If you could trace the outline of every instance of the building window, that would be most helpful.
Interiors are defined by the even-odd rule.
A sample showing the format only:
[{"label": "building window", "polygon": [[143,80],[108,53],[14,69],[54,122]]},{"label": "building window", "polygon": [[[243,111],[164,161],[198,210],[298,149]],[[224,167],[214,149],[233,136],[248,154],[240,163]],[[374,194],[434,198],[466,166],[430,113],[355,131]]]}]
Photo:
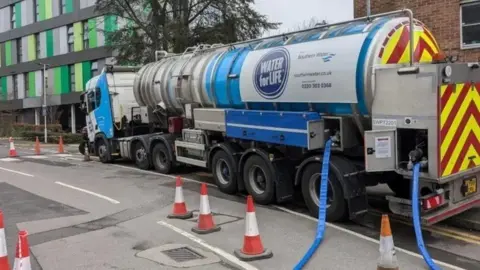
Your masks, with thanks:
[{"label": "building window", "polygon": [[83,23],[82,21],[83,29],[83,49],[88,49],[89,47],[89,26],[88,21],[84,21]]},{"label": "building window", "polygon": [[24,78],[25,90],[24,97],[27,98],[29,97],[29,92],[30,88],[29,77],[28,73],[24,73]]},{"label": "building window", "polygon": [[68,52],[73,52],[74,50],[74,34],[73,25],[71,24],[67,26],[67,32],[68,48]]},{"label": "building window", "polygon": [[11,5],[10,7],[11,11],[11,29],[14,29],[15,28],[16,20],[16,16],[15,5]]},{"label": "building window", "polygon": [[462,48],[475,48],[480,47],[480,16],[477,14],[480,14],[480,2],[475,2],[473,3],[463,4],[461,7],[461,36]]},{"label": "building window", "polygon": [[66,11],[67,6],[66,4],[67,0],[60,0],[59,2],[60,6],[59,8],[60,14],[63,14],[67,13],[67,9]]},{"label": "building window", "polygon": [[75,69],[74,65],[69,65],[70,82],[70,90],[71,92],[75,92],[76,88],[75,90]]},{"label": "building window", "polygon": [[17,75],[13,75],[13,99],[18,99],[18,79]]},{"label": "building window", "polygon": [[41,51],[40,34],[38,33],[36,34],[35,35],[35,43],[36,55],[36,59],[40,59],[41,57]]},{"label": "building window", "polygon": [[36,22],[40,21],[40,11],[39,0],[34,0],[34,18],[35,22]]},{"label": "building window", "polygon": [[91,77],[93,77],[99,74],[97,74],[98,72],[98,62],[96,61],[92,61],[91,64]]},{"label": "building window", "polygon": [[18,38],[17,40],[16,38],[16,42],[17,58],[17,63],[21,63],[22,61],[23,54],[22,51],[23,47],[22,49],[22,43],[20,38]]}]

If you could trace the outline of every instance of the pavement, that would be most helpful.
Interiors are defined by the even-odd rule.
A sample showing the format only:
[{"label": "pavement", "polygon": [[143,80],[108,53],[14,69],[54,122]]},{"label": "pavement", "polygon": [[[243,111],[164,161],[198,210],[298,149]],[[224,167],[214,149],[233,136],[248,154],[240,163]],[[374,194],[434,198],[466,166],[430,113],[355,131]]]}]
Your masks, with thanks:
[{"label": "pavement", "polygon": [[[0,207],[4,212],[10,263],[13,264],[16,236],[19,229],[28,230],[31,251],[32,269],[177,269],[181,267],[185,269],[291,269],[302,257],[314,240],[316,229],[316,220],[293,207],[283,206],[255,206],[259,229],[264,246],[273,252],[273,258],[250,262],[239,261],[233,254],[234,249],[241,248],[245,229],[245,197],[223,194],[210,184],[208,190],[210,205],[216,222],[221,228],[220,232],[199,236],[191,231],[197,220],[199,203],[200,181],[186,177],[184,185],[184,196],[189,210],[194,210],[194,217],[188,220],[174,220],[165,218],[171,211],[174,198],[175,177],[137,169],[125,164],[102,164],[96,161],[84,162],[83,157],[77,154],[76,145],[64,146],[70,154],[56,154],[56,145],[42,145],[43,156],[33,156],[33,144],[21,141],[17,145],[18,158],[8,158],[8,144],[0,142]],[[328,224],[324,240],[312,259],[304,269],[376,269],[379,254],[378,227],[380,217],[370,216],[363,225],[353,224]],[[438,245],[430,252],[442,269],[480,269],[477,250],[480,245],[440,236],[426,235],[426,246]],[[392,223],[400,269],[428,269],[411,240],[412,231],[410,227]],[[183,252],[178,256],[173,256],[174,251]]]}]

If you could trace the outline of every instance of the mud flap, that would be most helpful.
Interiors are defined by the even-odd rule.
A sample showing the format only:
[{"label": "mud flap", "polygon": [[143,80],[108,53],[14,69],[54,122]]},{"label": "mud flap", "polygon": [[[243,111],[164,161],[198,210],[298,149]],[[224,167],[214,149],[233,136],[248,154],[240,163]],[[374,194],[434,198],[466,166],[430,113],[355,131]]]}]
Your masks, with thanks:
[{"label": "mud flap", "polygon": [[287,159],[277,159],[272,162],[274,169],[275,175],[275,179],[276,197],[277,203],[281,203],[285,202],[292,201],[294,197],[294,182],[293,178],[294,174],[294,169],[291,165],[291,161]]}]

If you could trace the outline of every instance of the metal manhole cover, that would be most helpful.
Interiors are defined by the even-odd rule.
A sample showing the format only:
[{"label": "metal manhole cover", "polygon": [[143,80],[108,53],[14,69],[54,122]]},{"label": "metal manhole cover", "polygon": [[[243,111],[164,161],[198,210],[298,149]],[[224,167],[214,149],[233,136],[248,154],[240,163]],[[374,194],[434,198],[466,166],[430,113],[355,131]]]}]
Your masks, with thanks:
[{"label": "metal manhole cover", "polygon": [[172,259],[176,262],[183,262],[200,259],[206,258],[202,255],[187,247],[180,247],[182,248],[178,248],[160,251]]}]

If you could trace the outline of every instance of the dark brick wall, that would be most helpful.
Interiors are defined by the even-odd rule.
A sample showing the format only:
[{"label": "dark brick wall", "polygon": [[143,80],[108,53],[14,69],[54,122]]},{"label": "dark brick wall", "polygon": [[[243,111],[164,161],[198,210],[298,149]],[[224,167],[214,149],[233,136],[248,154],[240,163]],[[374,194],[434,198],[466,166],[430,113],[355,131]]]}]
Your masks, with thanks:
[{"label": "dark brick wall", "polygon": [[[460,40],[460,0],[371,0],[371,12],[372,14],[397,10],[404,8],[408,8],[412,10],[415,18],[425,23],[432,32],[440,46],[447,55],[458,55],[460,61],[479,61],[480,57],[480,48],[476,49],[461,49]],[[366,15],[366,0],[354,0],[354,17],[361,17]]]}]

